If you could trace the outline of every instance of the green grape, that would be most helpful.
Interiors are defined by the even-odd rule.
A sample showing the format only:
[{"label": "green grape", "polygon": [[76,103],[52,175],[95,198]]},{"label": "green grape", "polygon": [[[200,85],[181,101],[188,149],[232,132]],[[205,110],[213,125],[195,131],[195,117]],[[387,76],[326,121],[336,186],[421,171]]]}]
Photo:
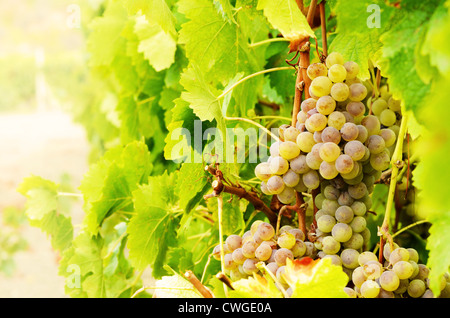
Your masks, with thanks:
[{"label": "green grape", "polygon": [[397,275],[400,279],[407,279],[411,277],[414,272],[414,268],[411,263],[410,263],[407,261],[398,261],[393,265],[392,269]]},{"label": "green grape", "polygon": [[291,160],[290,161],[290,166],[291,170],[298,174],[303,174],[309,171],[310,169],[307,164],[306,161],[306,156],[302,154]]},{"label": "green grape", "polygon": [[320,258],[325,259],[330,259],[332,264],[336,265],[337,266],[342,266],[342,261],[340,257],[338,255],[334,254],[327,254],[324,256]]},{"label": "green grape", "polygon": [[379,98],[374,101],[373,102],[371,106],[372,114],[374,114],[376,116],[380,116],[381,112],[389,107],[388,106],[387,102],[384,99],[380,98]]},{"label": "green grape", "polygon": [[313,63],[309,65],[307,69],[307,73],[308,77],[312,80],[320,76],[327,76],[327,71],[328,73],[327,67],[322,63]]},{"label": "green grape", "polygon": [[362,125],[367,129],[369,137],[371,135],[377,135],[380,131],[380,123],[378,117],[377,117],[373,115],[366,115],[361,121],[361,125]]},{"label": "green grape", "polygon": [[260,244],[256,250],[255,251],[255,257],[261,261],[265,261],[269,259],[272,254],[272,248],[267,244]]},{"label": "green grape", "polygon": [[354,166],[354,162],[352,158],[349,155],[343,154],[336,159],[335,164],[337,171],[342,174],[346,174],[349,173],[353,170]]},{"label": "green grape", "polygon": [[345,223],[350,223],[353,219],[354,215],[353,211],[350,206],[345,205],[341,205],[335,212],[335,217],[338,222]]},{"label": "green grape", "polygon": [[311,97],[306,99],[301,103],[301,109],[304,113],[308,113],[308,112],[316,107],[317,100]]},{"label": "green grape", "polygon": [[[339,197],[338,196],[338,201],[339,205],[344,206],[350,206],[354,201],[354,199],[349,195],[348,191],[342,191]],[[355,167],[359,167],[359,165],[355,165]]]},{"label": "green grape", "polygon": [[288,232],[294,235],[295,238],[303,241],[304,239],[305,241],[305,234],[301,229],[295,228],[291,228],[293,229],[289,229]]},{"label": "green grape", "polygon": [[385,151],[382,152],[378,154],[372,154],[370,157],[370,163],[373,168],[378,171],[383,171],[387,169],[389,167],[390,163],[390,158],[389,154]]},{"label": "green grape", "polygon": [[390,109],[386,109],[382,111],[380,115],[380,123],[385,126],[391,126],[395,124],[397,119],[396,116],[395,112]]},{"label": "green grape", "polygon": [[316,113],[312,115],[305,121],[305,125],[308,130],[308,131],[312,132],[319,131],[323,130],[326,127],[327,123],[327,117],[324,115],[320,113]]},{"label": "green grape", "polygon": [[367,279],[378,279],[381,275],[383,271],[383,267],[381,263],[380,264],[377,260],[375,261],[368,261],[363,265],[362,266],[364,270],[365,276],[366,274]]},{"label": "green grape", "polygon": [[318,112],[323,115],[328,115],[334,111],[336,107],[336,102],[331,96],[327,95],[326,95],[319,98],[315,106]]},{"label": "green grape", "polygon": [[391,265],[392,265],[400,261],[408,261],[409,259],[409,252],[407,249],[400,247],[397,248],[391,251],[389,258],[389,261]]},{"label": "green grape", "polygon": [[294,189],[286,186],[278,195],[277,193],[277,197],[280,202],[284,204],[289,204],[293,203],[296,199],[296,194]]},{"label": "green grape", "polygon": [[358,258],[360,253],[355,249],[350,248],[346,248],[341,252],[340,256],[342,261],[342,265],[347,268],[350,269],[354,269],[358,267]]},{"label": "green grape", "polygon": [[277,240],[277,244],[282,248],[291,249],[295,244],[296,243],[296,239],[294,235],[288,232],[285,232],[278,236]]},{"label": "green grape", "polygon": [[299,113],[297,115],[297,121],[300,123],[305,123],[306,120],[308,116],[307,117],[307,112],[299,111]]},{"label": "green grape", "polygon": [[273,157],[279,156],[279,146],[281,143],[281,141],[275,141],[277,142],[272,143],[269,149],[270,156]]},{"label": "green grape", "polygon": [[347,100],[349,96],[349,86],[345,84],[340,82],[334,84],[331,89],[330,94],[333,99],[339,102],[343,102]]},{"label": "green grape", "polygon": [[364,115],[366,108],[365,110],[365,106],[362,102],[358,101],[350,101],[346,106],[346,111],[354,117],[359,117]]},{"label": "green grape", "polygon": [[364,156],[366,152],[365,149],[366,148],[363,143],[357,140],[351,140],[345,144],[344,149],[344,154],[345,154],[351,157],[353,161],[357,161],[361,160]]},{"label": "green grape", "polygon": [[[213,250],[212,254],[213,258],[220,261],[221,260],[220,249],[220,245],[216,245]],[[225,246],[227,244],[224,244],[224,251],[225,249],[224,253],[227,253]]]},{"label": "green grape", "polygon": [[289,169],[283,176],[283,182],[284,182],[286,186],[291,187],[291,188],[296,186],[298,183],[300,179],[300,175],[292,170],[293,169]]},{"label": "green grape", "polygon": [[252,275],[258,271],[258,269],[255,265],[259,262],[255,259],[247,258],[249,259],[246,259],[242,267],[244,272],[248,275]]},{"label": "green grape", "polygon": [[301,151],[306,152],[310,152],[312,148],[315,143],[313,134],[311,132],[305,131],[306,132],[301,132],[298,136],[296,141]]},{"label": "green grape", "polygon": [[419,273],[413,278],[424,280],[426,280],[428,278],[430,271],[428,267],[426,265],[422,264],[418,264],[419,269]]},{"label": "green grape", "polygon": [[292,260],[293,258],[293,252],[290,250],[286,248],[279,248],[275,253],[275,262],[276,262],[278,266],[282,266],[286,265],[286,259],[288,258]]},{"label": "green grape", "polygon": [[311,152],[306,155],[306,162],[308,166],[310,169],[317,170],[320,168],[320,163],[321,165],[322,160],[317,152]]},{"label": "green grape", "polygon": [[379,135],[370,135],[367,141],[367,147],[369,150],[371,154],[378,154],[382,152],[386,148],[384,139]]},{"label": "green grape", "polygon": [[415,249],[411,248],[407,248],[407,249],[409,253],[409,260],[411,261],[415,261],[413,262],[418,263],[419,259],[419,255],[417,251]]},{"label": "green grape", "polygon": [[351,206],[351,207],[353,211],[356,216],[364,216],[366,212],[367,211],[366,206],[363,202],[359,201],[354,201]]},{"label": "green grape", "polygon": [[347,76],[347,72],[345,67],[341,64],[335,64],[328,68],[328,77],[332,82],[337,83],[343,82],[346,78]]},{"label": "green grape", "polygon": [[407,289],[408,295],[413,298],[418,298],[422,296],[425,292],[426,290],[426,286],[424,282],[422,280],[418,279],[413,279],[415,280],[410,281],[408,286]]},{"label": "green grape", "polygon": [[335,239],[334,237],[330,236],[325,236],[322,241],[322,250],[327,254],[337,254],[339,251],[341,247],[341,246],[340,242]]},{"label": "green grape", "polygon": [[278,194],[282,192],[284,190],[285,186],[285,185],[282,178],[280,176],[276,175],[273,175],[267,182],[267,187],[270,192],[274,194]]},{"label": "green grape", "polygon": [[380,291],[380,287],[377,282],[376,282],[372,280],[365,280],[367,281],[363,282],[360,288],[360,292],[362,297],[367,298],[375,298],[379,295]]},{"label": "green grape", "polygon": [[336,159],[340,156],[341,152],[340,147],[336,144],[332,142],[325,142],[320,148],[319,153],[320,157],[322,160],[330,163],[336,161]]},{"label": "green grape", "polygon": [[340,194],[340,190],[331,185],[328,185],[324,188],[323,193],[326,199],[332,200],[336,200],[339,198]]},{"label": "green grape", "polygon": [[[364,251],[359,255],[358,259],[358,263],[362,266],[369,261],[378,261],[377,255],[372,252],[368,251]],[[361,268],[362,270],[362,267]]]},{"label": "green grape", "polygon": [[321,97],[330,94],[332,85],[334,84],[332,82],[328,77],[324,76],[318,76],[311,81],[310,87],[312,94],[317,97]]},{"label": "green grape", "polygon": [[254,235],[257,231],[258,228],[260,224],[264,222],[265,221],[259,220],[257,220],[253,222],[250,228],[251,235]]},{"label": "green grape", "polygon": [[328,115],[328,125],[329,127],[333,127],[339,131],[346,122],[346,118],[345,115],[341,112],[337,111],[335,111]]},{"label": "green grape", "polygon": [[363,247],[364,241],[364,240],[363,236],[359,233],[353,233],[349,240],[345,242],[343,242],[343,247],[352,249],[359,250]]},{"label": "green grape", "polygon": [[291,249],[294,258],[298,258],[303,256],[306,252],[306,246],[302,239],[296,239],[296,241],[294,245]]},{"label": "green grape", "polygon": [[344,63],[344,66],[347,72],[346,80],[348,80],[356,78],[360,70],[359,65],[355,62],[352,61],[348,61]]},{"label": "green grape", "polygon": [[262,162],[255,167],[255,175],[259,180],[266,181],[272,176],[269,164],[266,162]]},{"label": "green grape", "polygon": [[298,146],[296,142],[290,141],[284,141],[286,142],[282,142],[279,146],[279,150],[280,156],[287,160],[290,160],[300,155],[300,147]]},{"label": "green grape", "polygon": [[336,219],[332,216],[330,215],[324,214],[317,219],[317,226],[319,230],[325,233],[330,233],[333,227],[336,223]]},{"label": "green grape", "polygon": [[272,194],[270,190],[268,189],[267,184],[265,181],[262,181],[260,186],[261,188],[262,193],[266,195],[270,195]]},{"label": "green grape", "polygon": [[351,141],[356,139],[358,135],[359,131],[357,127],[358,126],[353,123],[349,122],[347,122],[341,127],[340,132],[343,140],[344,139],[346,141]]},{"label": "green grape", "polygon": [[254,258],[256,249],[259,245],[255,242],[251,240],[247,241],[242,245],[242,254],[247,258]]},{"label": "green grape", "polygon": [[[280,156],[276,156],[271,159],[269,164],[270,170],[271,173],[277,175],[281,175],[287,172],[289,168],[289,162],[284,158]],[[269,179],[267,181],[271,179],[269,177]]]},{"label": "green grape", "polygon": [[258,225],[257,232],[258,232],[261,239],[265,241],[272,239],[275,234],[275,230],[273,226],[269,223],[265,222],[263,222]]},{"label": "green grape", "polygon": [[344,63],[344,59],[342,55],[338,52],[331,52],[327,57],[325,61],[327,67],[330,68],[332,65],[339,64],[343,65]]},{"label": "green grape", "polygon": [[396,140],[396,135],[394,131],[388,128],[383,128],[382,130],[381,128],[379,135],[384,139],[385,143],[385,147],[387,147],[387,148],[395,144]]},{"label": "green grape", "polygon": [[339,204],[336,200],[334,200],[324,199],[322,203],[322,210],[327,214],[333,216],[335,215],[335,212],[340,205]]},{"label": "green grape", "polygon": [[368,195],[367,186],[362,182],[359,183],[354,185],[350,185],[348,188],[348,192],[352,198],[357,199],[362,199],[367,193]]},{"label": "green grape", "polygon": [[238,264],[234,262],[232,255],[232,253],[228,253],[224,255],[224,263],[223,261],[224,267],[225,269],[230,270],[237,268],[237,266]]},{"label": "green grape", "polygon": [[315,189],[319,187],[320,185],[320,178],[316,170],[310,170],[310,171],[304,174],[303,174],[302,178],[303,182],[308,189]]},{"label": "green grape", "polygon": [[353,233],[351,228],[348,224],[344,223],[336,223],[333,227],[331,233],[334,239],[335,239],[339,242],[344,242],[348,241],[351,237]]},{"label": "green grape", "polygon": [[243,264],[246,259],[242,252],[242,248],[236,248],[232,253],[232,258],[235,263],[239,264]]},{"label": "green grape", "polygon": [[351,220],[350,225],[354,233],[359,233],[365,230],[367,226],[367,222],[365,218],[361,216],[353,216],[355,217]]},{"label": "green grape", "polygon": [[362,125],[357,125],[358,131],[358,135],[356,139],[362,143],[364,143],[367,139],[369,135],[367,128]]},{"label": "green grape", "polygon": [[231,252],[238,248],[242,246],[242,240],[241,236],[233,234],[231,235],[230,235],[226,238],[225,243],[226,243],[228,248]]},{"label": "green grape", "polygon": [[341,141],[341,136],[340,131],[333,127],[327,127],[322,131],[321,136],[322,142],[331,142],[337,144]]},{"label": "green grape", "polygon": [[299,182],[293,189],[298,192],[300,193],[305,192],[307,192],[308,188],[304,185],[302,178],[300,176]]},{"label": "green grape", "polygon": [[362,284],[366,281],[366,277],[362,267],[360,266],[356,268],[355,268],[352,273],[352,277],[351,279],[353,283],[355,286],[360,288]]},{"label": "green grape", "polygon": [[298,135],[300,132],[298,129],[292,126],[291,126],[285,130],[284,133],[284,138],[286,142],[294,142],[295,144]]},{"label": "green grape", "polygon": [[349,99],[352,101],[362,101],[367,95],[367,89],[363,84],[359,83],[353,83],[355,84],[351,84],[349,88]]},{"label": "green grape", "polygon": [[400,112],[401,110],[401,101],[399,100],[397,100],[392,97],[390,97],[388,101],[388,105],[389,109],[390,109],[395,112]]},{"label": "green grape", "polygon": [[335,178],[339,173],[336,169],[334,162],[328,163],[330,162],[322,161],[319,168],[319,172],[321,176],[325,179],[330,180]]},{"label": "green grape", "polygon": [[394,272],[390,270],[385,270],[381,275],[379,279],[380,286],[385,290],[388,291],[392,291],[396,290],[399,286],[400,284],[400,280],[398,276]]}]

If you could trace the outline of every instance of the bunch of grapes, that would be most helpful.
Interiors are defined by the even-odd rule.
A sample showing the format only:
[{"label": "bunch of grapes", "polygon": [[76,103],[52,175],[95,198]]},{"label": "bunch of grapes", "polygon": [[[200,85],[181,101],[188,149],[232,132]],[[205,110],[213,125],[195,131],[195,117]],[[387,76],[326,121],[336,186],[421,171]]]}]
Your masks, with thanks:
[{"label": "bunch of grapes", "polygon": [[[250,276],[260,271],[257,265],[259,263],[264,264],[278,279],[281,284],[285,284],[282,276],[286,263],[286,259],[298,259],[305,257],[316,258],[317,252],[314,244],[305,240],[305,233],[301,230],[288,225],[282,226],[277,233],[274,227],[270,224],[260,220],[253,222],[250,229],[241,236],[234,234],[227,237],[223,245],[224,251],[224,269],[233,281]],[[220,244],[214,248],[212,256],[216,259],[221,260],[220,248]]]},{"label": "bunch of grapes", "polygon": [[[346,287],[345,290],[350,297],[377,298],[434,298],[433,293],[429,287],[429,269],[426,265],[419,263],[419,256],[417,251],[412,248],[403,248],[394,243],[394,248],[392,252],[388,244],[383,251],[385,261],[382,265],[374,253],[367,251],[357,254],[351,255],[350,261],[354,264],[355,268],[352,273],[351,280],[353,287]],[[440,292],[440,297],[450,297],[450,277],[447,272],[441,279]]]}]

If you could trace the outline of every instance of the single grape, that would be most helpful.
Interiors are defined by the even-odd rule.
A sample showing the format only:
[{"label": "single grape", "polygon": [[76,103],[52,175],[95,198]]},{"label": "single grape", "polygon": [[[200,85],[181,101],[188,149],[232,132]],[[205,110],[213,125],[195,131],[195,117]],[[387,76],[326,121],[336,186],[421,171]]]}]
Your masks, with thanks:
[{"label": "single grape", "polygon": [[306,156],[302,154],[303,155],[300,155],[290,161],[290,169],[296,173],[299,174],[303,174],[309,171],[310,169],[307,164],[306,161]]},{"label": "single grape", "polygon": [[370,135],[367,141],[367,147],[369,150],[371,154],[378,154],[380,153],[386,148],[384,139],[379,135]]},{"label": "single grape", "polygon": [[411,248],[407,248],[407,249],[409,253],[409,260],[418,263],[419,259],[419,257],[418,253],[415,249]]},{"label": "single grape", "polygon": [[284,204],[290,204],[296,201],[296,194],[294,189],[290,187],[286,186],[278,195],[277,193],[277,197],[280,202]]},{"label": "single grape", "polygon": [[322,63],[313,63],[309,65],[307,69],[307,73],[308,77],[312,80],[320,76],[327,76],[328,71],[326,66]]},{"label": "single grape", "polygon": [[[284,158],[280,156],[276,156],[278,157],[272,157],[269,164],[270,170],[271,173],[277,175],[281,175],[287,172],[289,168],[289,162]],[[268,182],[270,179],[270,178],[266,181]]]},{"label": "single grape", "polygon": [[344,66],[347,72],[346,80],[348,80],[356,78],[360,70],[359,65],[355,62],[352,61],[348,61],[344,63]]},{"label": "single grape", "polygon": [[336,159],[340,156],[341,152],[340,147],[336,144],[332,142],[325,142],[320,148],[319,155],[322,160],[330,163],[336,161]]},{"label": "single grape", "polygon": [[339,102],[343,102],[347,100],[349,96],[349,86],[345,84],[340,82],[334,84],[331,89],[330,94],[333,99]]},{"label": "single grape", "polygon": [[338,52],[331,52],[327,57],[325,61],[327,67],[329,68],[333,65],[335,64],[339,64],[343,65],[344,63],[344,59],[342,55]]},{"label": "single grape", "polygon": [[284,132],[284,137],[285,141],[294,142],[295,144],[298,135],[300,132],[296,127],[292,126],[289,126]]},{"label": "single grape", "polygon": [[319,98],[315,106],[317,110],[320,114],[327,115],[328,115],[334,111],[336,107],[336,101],[331,96],[327,95],[326,95]]},{"label": "single grape", "polygon": [[320,185],[320,178],[318,173],[314,170],[310,170],[309,172],[305,173],[302,177],[303,182],[308,189],[315,189],[319,187]]},{"label": "single grape", "polygon": [[389,261],[391,265],[392,265],[400,261],[409,261],[409,251],[405,248],[399,247],[391,251],[389,258]]},{"label": "single grape", "polygon": [[266,162],[262,162],[255,167],[255,176],[259,179],[263,181],[266,181],[272,176],[269,164]]},{"label": "single grape", "polygon": [[282,142],[279,146],[279,150],[280,156],[287,160],[290,160],[300,155],[300,147],[298,146],[296,142],[290,141],[284,141],[286,142]]},{"label": "single grape", "polygon": [[242,246],[242,240],[241,236],[233,234],[231,235],[230,235],[226,238],[225,242],[230,251],[233,251],[238,248]]},{"label": "single grape", "polygon": [[277,244],[282,248],[291,249],[295,244],[296,243],[296,239],[294,235],[288,232],[285,232],[278,236],[277,240]]},{"label": "single grape", "polygon": [[243,264],[246,259],[242,252],[242,248],[241,247],[236,249],[232,252],[232,257],[234,262],[238,264]]},{"label": "single grape", "polygon": [[400,284],[400,280],[398,276],[394,272],[390,270],[385,270],[381,275],[379,279],[380,286],[385,290],[388,291],[392,291],[396,290],[399,286]]},{"label": "single grape", "polygon": [[291,188],[295,187],[298,183],[300,179],[300,175],[291,169],[289,169],[283,176],[283,181],[287,187],[291,187]]},{"label": "single grape", "polygon": [[309,168],[315,170],[319,170],[321,162],[323,161],[320,157],[319,153],[313,152],[311,152],[306,155],[306,162]]},{"label": "single grape", "polygon": [[397,275],[400,279],[407,279],[411,277],[414,272],[414,268],[411,263],[410,263],[407,261],[398,261],[393,265],[392,269]]},{"label": "single grape", "polygon": [[247,241],[242,245],[242,254],[247,258],[254,258],[256,249],[258,246],[258,244],[251,240]]},{"label": "single grape", "polygon": [[330,94],[331,88],[333,84],[331,80],[326,76],[319,76],[315,78],[311,82],[310,86],[311,92],[312,92],[314,96],[321,97]]},{"label": "single grape", "polygon": [[329,163],[331,162],[322,161],[319,168],[319,172],[321,176],[325,179],[330,180],[336,177],[339,173],[336,169],[335,164],[334,162]]},{"label": "single grape", "polygon": [[348,241],[351,237],[353,233],[351,228],[348,224],[344,223],[336,223],[333,227],[331,233],[334,239],[338,241],[339,242],[344,242]]},{"label": "single grape", "polygon": [[310,131],[306,131],[299,134],[296,141],[301,151],[309,153],[315,143],[313,133],[309,132]]},{"label": "single grape", "polygon": [[359,131],[356,124],[348,122],[347,122],[341,127],[340,132],[343,140],[344,139],[346,141],[351,141],[356,139],[358,135]]},{"label": "single grape", "polygon": [[384,99],[380,98],[379,98],[374,101],[373,102],[371,106],[372,114],[374,114],[376,116],[380,116],[381,112],[389,107],[388,106],[387,102]]},{"label": "single grape", "polygon": [[334,217],[335,213],[335,212],[340,205],[339,204],[336,200],[334,200],[324,199],[322,203],[322,209],[326,215],[327,214],[330,215]]},{"label": "single grape", "polygon": [[258,225],[257,232],[259,232],[259,236],[260,236],[262,240],[266,241],[272,239],[275,234],[275,230],[273,226],[269,223],[265,222],[263,222]]},{"label": "single grape", "polygon": [[266,181],[261,181],[260,188],[261,188],[261,192],[266,195],[272,195],[272,192],[268,189]]},{"label": "single grape", "polygon": [[257,262],[258,262],[257,260],[252,258],[249,258],[245,260],[242,267],[244,272],[248,275],[252,275],[258,271],[258,269],[256,266]]},{"label": "single grape", "polygon": [[317,226],[319,230],[326,233],[330,233],[332,229],[336,223],[336,219],[332,216],[330,215],[324,214],[317,219]]},{"label": "single grape", "polygon": [[276,175],[273,175],[267,182],[267,187],[270,192],[274,194],[278,194],[282,192],[284,190],[285,186],[285,185],[282,178],[280,176]]},{"label": "single grape", "polygon": [[335,164],[336,168],[338,172],[344,174],[349,173],[353,170],[354,166],[354,162],[352,158],[349,155],[343,154],[336,159]]},{"label": "single grape", "polygon": [[342,261],[342,265],[347,268],[349,269],[353,269],[357,268],[359,264],[358,262],[358,258],[360,253],[355,249],[350,248],[346,248],[341,252],[340,256]]},{"label": "single grape", "polygon": [[316,106],[317,100],[311,97],[306,99],[301,103],[301,110],[306,113],[311,110],[315,108]]},{"label": "single grape", "polygon": [[359,233],[365,230],[367,226],[367,222],[365,218],[361,216],[353,216],[355,217],[351,220],[350,225],[354,233]]},{"label": "single grape", "polygon": [[354,201],[354,202],[351,206],[351,207],[353,211],[356,216],[364,216],[366,212],[367,211],[366,206],[363,202],[359,201]]},{"label": "single grape", "polygon": [[377,117],[373,115],[366,115],[361,121],[361,125],[362,125],[367,129],[369,137],[371,135],[377,135],[380,131],[380,123],[378,117]]},{"label": "single grape", "polygon": [[325,128],[324,128],[321,134],[322,143],[323,142],[332,142],[338,145],[341,140],[341,136],[340,131],[333,127],[327,127]]},{"label": "single grape", "polygon": [[359,233],[353,233],[349,240],[345,242],[343,242],[343,247],[346,248],[352,249],[359,250],[363,247],[364,243],[364,239],[362,235]]},{"label": "single grape", "polygon": [[339,198],[340,194],[340,190],[336,188],[331,185],[328,185],[324,188],[323,193],[326,199],[332,200],[336,200]]},{"label": "single grape", "polygon": [[359,287],[363,284],[366,279],[366,277],[362,267],[360,266],[356,268],[355,268],[352,273],[352,280],[353,284],[357,287]]},{"label": "single grape", "polygon": [[369,135],[367,128],[362,125],[358,124],[360,125],[357,125],[358,131],[358,135],[356,139],[362,143],[364,143],[367,139]]},{"label": "single grape", "polygon": [[367,193],[368,195],[367,186],[362,182],[359,183],[354,185],[350,185],[348,188],[348,191],[351,197],[355,199],[362,199]]},{"label": "single grape", "polygon": [[353,219],[354,215],[353,211],[350,206],[345,205],[341,205],[335,212],[335,217],[338,222],[345,223],[350,223]]},{"label": "single grape", "polygon": [[312,115],[305,121],[305,125],[308,131],[312,132],[319,131],[323,130],[326,127],[327,123],[327,117],[324,115],[320,113],[316,113]]},{"label": "single grape", "polygon": [[228,253],[224,255],[224,268],[228,270],[231,270],[237,268],[238,264],[233,260],[232,253]]},{"label": "single grape", "polygon": [[365,153],[365,148],[366,148],[363,143],[357,140],[351,140],[345,144],[344,149],[344,154],[345,154],[351,157],[353,161],[358,161],[362,159],[364,157]]},{"label": "single grape", "polygon": [[389,167],[390,163],[390,158],[389,154],[385,151],[382,152],[378,154],[374,154],[370,155],[370,163],[373,168],[378,171],[383,171],[387,169]]},{"label": "single grape", "polygon": [[280,266],[286,265],[286,259],[288,258],[292,260],[294,258],[293,253],[292,251],[286,248],[279,248],[275,253],[275,261],[279,267]]},{"label": "single grape", "polygon": [[341,64],[335,64],[328,68],[328,77],[332,82],[337,83],[343,82],[346,78],[347,76],[347,72],[345,67]]},{"label": "single grape", "polygon": [[355,84],[351,84],[349,88],[349,99],[352,101],[362,101],[367,95],[367,89],[363,84],[357,83],[353,83]]},{"label": "single grape", "polygon": [[365,106],[362,102],[358,101],[351,101],[346,105],[346,109],[349,114],[350,114],[354,117],[359,117],[363,115],[364,115],[366,108],[365,110]]},{"label": "single grape", "polygon": [[297,121],[300,123],[305,123],[305,122],[307,118],[308,117],[307,112],[301,111],[299,111],[297,115]]},{"label": "single grape", "polygon": [[385,126],[390,126],[394,125],[397,119],[396,116],[395,112],[390,109],[386,109],[382,111],[380,115],[380,123]]},{"label": "single grape", "polygon": [[269,259],[272,254],[272,248],[267,244],[260,244],[256,250],[255,251],[255,257],[261,261],[265,261]]},{"label": "single grape", "polygon": [[388,128],[383,128],[382,130],[381,128],[379,135],[384,139],[386,148],[387,147],[389,147],[395,144],[397,136],[396,135],[394,131]]},{"label": "single grape", "polygon": [[337,254],[339,251],[341,246],[340,242],[336,240],[333,236],[325,236],[322,241],[322,250],[327,254]]},{"label": "single grape", "polygon": [[358,258],[358,263],[362,266],[369,261],[373,261],[377,262],[378,260],[377,255],[370,251],[365,251],[361,253],[360,254]]},{"label": "single grape", "polygon": [[410,281],[408,286],[407,289],[408,295],[413,298],[418,298],[422,296],[425,293],[426,287],[425,283],[421,280],[419,279],[415,279],[411,281]]},{"label": "single grape", "polygon": [[337,111],[335,111],[328,115],[328,125],[329,127],[333,127],[339,131],[346,122],[346,118],[345,115],[341,112]]},{"label": "single grape", "polygon": [[299,240],[305,240],[305,234],[301,229],[295,228],[291,228],[293,229],[289,229],[288,232],[294,235],[295,238]]},{"label": "single grape", "polygon": [[388,105],[389,109],[393,110],[395,112],[400,112],[401,110],[401,101],[399,100],[394,99],[393,97],[390,97],[388,101]]}]

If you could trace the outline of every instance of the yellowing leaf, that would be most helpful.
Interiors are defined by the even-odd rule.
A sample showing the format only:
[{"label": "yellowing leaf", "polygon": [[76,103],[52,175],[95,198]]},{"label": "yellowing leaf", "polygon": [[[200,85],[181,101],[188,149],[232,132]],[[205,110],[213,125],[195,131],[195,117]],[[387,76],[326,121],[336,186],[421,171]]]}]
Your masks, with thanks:
[{"label": "yellowing leaf", "polygon": [[233,283],[234,290],[230,291],[230,297],[235,298],[281,298],[284,296],[281,292],[276,286],[274,282],[270,278],[266,278],[256,274],[245,279],[241,279]]}]

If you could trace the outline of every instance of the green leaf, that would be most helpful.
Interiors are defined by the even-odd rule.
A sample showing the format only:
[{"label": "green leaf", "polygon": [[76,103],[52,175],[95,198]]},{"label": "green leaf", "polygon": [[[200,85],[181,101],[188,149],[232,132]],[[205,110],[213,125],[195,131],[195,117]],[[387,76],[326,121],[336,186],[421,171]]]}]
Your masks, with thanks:
[{"label": "green leaf", "polygon": [[205,186],[209,184],[207,180],[205,171],[203,163],[184,163],[179,171],[178,180],[176,189],[178,196],[180,200],[179,204],[180,208],[185,209],[190,205],[191,209],[193,204],[189,204],[192,200],[196,198],[198,193],[203,194]]},{"label": "green leaf", "polygon": [[308,23],[305,16],[300,10],[295,0],[259,0],[257,8],[259,10],[263,10],[264,14],[267,18],[274,28],[278,29],[286,39],[292,41],[300,39],[306,36],[315,38],[315,35]]},{"label": "green leaf", "polygon": [[197,291],[191,283],[176,273],[175,275],[169,276],[164,276],[160,279],[155,282],[155,289],[154,294],[159,298],[200,298],[202,297]]},{"label": "green leaf", "polygon": [[153,268],[155,276],[161,275],[161,268],[155,264],[162,265],[169,247],[175,245],[176,227],[178,222],[174,214],[178,198],[174,190],[176,186],[176,179],[175,174],[171,175],[166,173],[161,176],[150,177],[147,185],[141,185],[133,194],[133,202],[136,215],[130,221],[127,231],[129,235],[128,245],[130,259],[137,270],[141,270],[150,265]]}]

